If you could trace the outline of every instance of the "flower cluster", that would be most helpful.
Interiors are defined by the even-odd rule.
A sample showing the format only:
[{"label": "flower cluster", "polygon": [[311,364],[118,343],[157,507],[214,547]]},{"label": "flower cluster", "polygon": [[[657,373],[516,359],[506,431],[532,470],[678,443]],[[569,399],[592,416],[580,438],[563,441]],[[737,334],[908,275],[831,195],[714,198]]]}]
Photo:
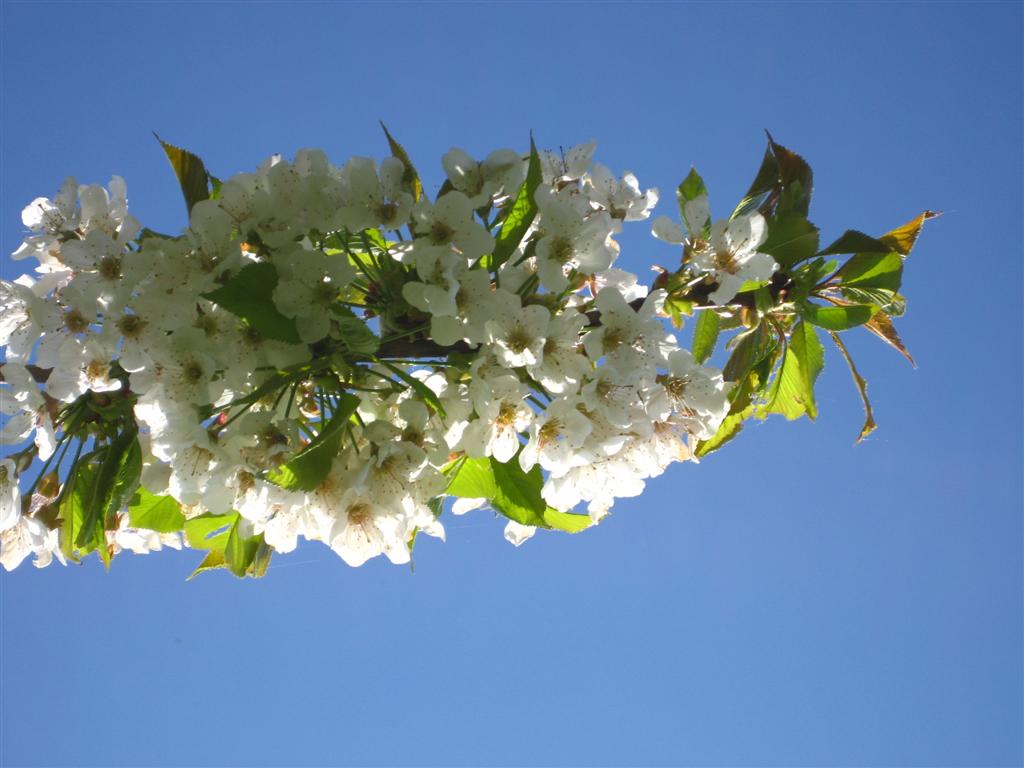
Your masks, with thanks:
[{"label": "flower cluster", "polygon": [[[318,150],[301,150],[291,163],[275,155],[254,171],[213,183],[211,192],[191,206],[189,227],[176,237],[145,230],[128,211],[125,183],[116,176],[106,189],[66,181],[54,199],[36,198],[22,213],[30,234],[12,257],[37,261],[33,275],[0,282],[0,343],[6,350],[0,393],[3,444],[23,447],[0,462],[0,562],[9,570],[33,553],[39,566],[98,550],[102,556],[189,545],[210,551],[211,568],[247,553],[242,572],[264,551],[291,552],[300,537],[323,542],[353,567],[383,553],[393,563],[407,563],[417,534],[444,537],[441,500],[456,494],[455,514],[488,504],[508,517],[506,537],[518,545],[539,526],[578,530],[607,515],[616,498],[635,496],[671,463],[694,458],[694,443],[714,437],[730,410],[731,383],[680,345],[666,321],[666,289],[648,289],[615,265],[623,225],[649,219],[659,193],[593,162],[593,143],[561,153],[497,150],[480,162],[456,148],[441,159],[447,179],[433,201],[426,197],[404,151],[381,161],[356,156],[337,168]],[[764,286],[779,265],[759,249],[767,237],[766,218],[754,211],[711,223],[706,195],[697,195],[681,208],[688,235],[665,216],[654,221],[654,236],[685,247],[685,280],[707,286],[708,307],[726,307],[749,281]],[[540,490],[536,503],[514,505],[501,489],[509,483]]]}]

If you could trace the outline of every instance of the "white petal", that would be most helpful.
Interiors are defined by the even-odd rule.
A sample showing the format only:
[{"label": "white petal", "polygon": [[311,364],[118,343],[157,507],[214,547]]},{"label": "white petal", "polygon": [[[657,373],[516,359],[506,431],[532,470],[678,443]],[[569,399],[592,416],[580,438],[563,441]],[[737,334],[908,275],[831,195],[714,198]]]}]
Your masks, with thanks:
[{"label": "white petal", "polygon": [[504,530],[504,536],[507,541],[518,547],[533,536],[536,531],[536,527],[523,525],[514,521],[509,521]]},{"label": "white petal", "polygon": [[672,220],[667,216],[659,216],[652,224],[652,232],[653,236],[668,243],[677,244],[681,244],[685,241],[680,225]]}]

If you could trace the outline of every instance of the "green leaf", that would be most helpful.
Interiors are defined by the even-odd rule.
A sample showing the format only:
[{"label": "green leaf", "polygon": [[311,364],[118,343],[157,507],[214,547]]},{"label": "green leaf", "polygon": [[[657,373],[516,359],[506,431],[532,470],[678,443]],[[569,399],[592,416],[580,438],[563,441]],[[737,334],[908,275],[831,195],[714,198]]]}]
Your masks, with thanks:
[{"label": "green leaf", "polygon": [[590,527],[594,523],[588,514],[578,514],[563,512],[548,506],[543,513],[543,517],[547,527],[569,533],[578,533]]},{"label": "green leaf", "polygon": [[777,161],[779,172],[779,181],[781,185],[781,199],[777,211],[779,215],[792,211],[807,216],[813,187],[813,174],[811,168],[801,156],[774,141],[770,133],[768,133],[769,146]]},{"label": "green leaf", "polygon": [[246,538],[242,532],[244,528],[248,528],[248,522],[239,516],[231,527],[224,550],[225,560],[230,571],[238,577],[244,577],[255,559],[263,538],[262,534]]},{"label": "green leaf", "polygon": [[213,570],[229,568],[223,549],[211,549],[197,568],[188,576],[186,580],[191,580],[201,573]]},{"label": "green leaf", "polygon": [[450,496],[466,498],[486,498],[494,509],[506,517],[522,524],[545,528],[553,528],[574,532],[585,527],[580,520],[571,518],[583,517],[559,512],[549,507],[540,495],[544,480],[538,464],[529,473],[523,472],[519,464],[518,455],[506,463],[501,463],[492,458],[467,458],[452,478],[446,492]]},{"label": "green leaf", "polygon": [[701,458],[715,451],[736,437],[742,430],[745,421],[754,414],[756,410],[753,400],[774,364],[774,358],[770,353],[768,358],[748,372],[741,383],[734,387],[730,393],[730,411],[714,435],[709,439],[698,442],[694,450],[695,457]]},{"label": "green leaf", "polygon": [[492,499],[498,491],[489,459],[485,458],[465,458],[457,465],[451,477],[446,491],[447,495],[462,498],[481,498]]},{"label": "green leaf", "polygon": [[824,281],[827,277],[835,272],[839,263],[835,260],[827,260],[823,258],[817,258],[790,273],[795,284],[790,293],[790,299],[797,301],[805,299],[814,288]]},{"label": "green leaf", "polygon": [[185,523],[185,517],[181,512],[179,503],[169,495],[159,496],[153,494],[144,488],[139,488],[129,506],[129,520],[133,527],[151,530],[164,533],[181,531]]},{"label": "green leaf", "polygon": [[771,388],[768,401],[759,414],[763,417],[769,413],[780,413],[791,421],[805,414],[813,421],[817,415],[817,407],[813,392],[814,384],[824,365],[824,350],[812,325],[800,321],[792,330],[782,363]]},{"label": "green leaf", "polygon": [[60,515],[63,519],[61,543],[63,552],[69,557],[76,558],[89,552],[97,546],[94,540],[80,550],[75,543],[81,531],[88,505],[93,493],[95,482],[96,469],[84,457],[73,467],[70,481],[70,491],[62,498]]},{"label": "green leaf", "polygon": [[866,288],[842,286],[840,291],[844,299],[852,303],[873,304],[890,315],[900,316],[904,313],[906,304],[904,297],[892,290],[881,288]]},{"label": "green leaf", "polygon": [[130,430],[132,437],[127,448],[122,455],[112,490],[108,499],[106,512],[108,519],[127,506],[138,488],[141,476],[142,464],[142,454],[135,429]]},{"label": "green leaf", "polygon": [[165,153],[176,175],[184,197],[189,215],[195,203],[209,198],[209,176],[201,159],[192,153],[163,141],[158,135],[154,133]]},{"label": "green leaf", "polygon": [[548,507],[541,497],[543,478],[539,465],[535,465],[528,474],[523,471],[518,461],[518,455],[505,464],[490,458],[490,462],[498,492],[491,500],[492,505],[508,518],[526,525],[548,526],[543,516]]},{"label": "green leaf", "polygon": [[896,330],[892,320],[886,312],[883,310],[876,313],[864,327],[883,341],[895,349],[908,360],[911,365],[916,367],[916,363],[904,344]]},{"label": "green leaf", "polygon": [[855,255],[842,265],[836,276],[844,287],[851,286],[863,288],[877,288],[898,291],[902,280],[903,259],[897,252],[887,253],[865,253]]},{"label": "green leaf", "polygon": [[927,211],[898,228],[882,236],[880,240],[904,257],[910,253],[916,242],[925,221],[941,216],[940,212]]},{"label": "green leaf", "polygon": [[[677,199],[682,222],[688,227],[686,211],[686,203],[708,194],[705,183],[694,167],[691,168],[687,176],[679,186],[677,192]],[[699,227],[699,231],[695,233],[690,233],[691,237],[706,237],[710,227],[710,215],[705,221],[694,225]]]},{"label": "green leaf", "polygon": [[330,471],[333,460],[339,453],[342,438],[352,415],[360,404],[359,398],[347,392],[340,393],[338,407],[320,431],[306,447],[290,460],[267,475],[267,480],[289,490],[311,490],[319,486]]},{"label": "green leaf", "polygon": [[747,192],[734,211],[731,218],[750,213],[759,209],[767,199],[778,183],[779,173],[778,163],[769,143],[767,147],[760,167]]},{"label": "green leaf", "polygon": [[829,331],[831,337],[847,363],[862,401],[866,416],[865,421],[855,443],[860,442],[878,427],[874,420],[872,407],[867,394],[867,381],[860,375],[848,350],[836,332]]},{"label": "green leaf", "polygon": [[755,408],[752,404],[736,413],[729,414],[723,421],[716,433],[710,439],[699,442],[694,452],[698,458],[702,458],[718,449],[736,437],[742,430],[745,420],[754,414]]},{"label": "green leaf", "polygon": [[792,213],[782,217],[768,220],[768,237],[758,250],[771,255],[784,269],[814,256],[819,246],[819,230],[801,214]]},{"label": "green leaf", "polygon": [[402,145],[397,142],[392,136],[385,125],[382,120],[380,124],[386,136],[392,155],[403,163],[404,169],[402,181],[411,193],[415,201],[418,201],[422,195],[422,184],[415,168],[408,154]]},{"label": "green leaf", "polygon": [[505,219],[497,236],[490,264],[491,270],[495,271],[510,258],[522,241],[536,215],[538,208],[535,199],[535,193],[542,181],[542,173],[540,159],[534,141],[531,135],[531,146],[527,174]]},{"label": "green leaf", "polygon": [[760,169],[746,194],[732,214],[732,218],[762,209],[766,212],[773,208],[778,216],[789,213],[808,214],[813,184],[813,175],[810,167],[800,156],[783,146],[776,143],[769,132],[768,145]]},{"label": "green leaf", "polygon": [[720,319],[717,313],[712,310],[704,310],[699,315],[694,332],[692,346],[692,353],[695,360],[700,363],[704,363],[713,354],[719,334]]},{"label": "green leaf", "polygon": [[664,309],[668,312],[673,324],[677,328],[682,328],[684,323],[683,316],[692,316],[694,312],[694,303],[671,293],[666,299],[664,305]]},{"label": "green leaf", "polygon": [[893,249],[882,241],[855,230],[848,230],[835,241],[817,254],[821,256],[830,255],[864,253],[887,253]]},{"label": "green leaf", "polygon": [[357,317],[348,307],[336,306],[331,308],[337,318],[338,326],[337,332],[332,333],[332,337],[341,342],[349,357],[360,358],[368,358],[375,354],[379,348],[381,341],[379,337],[371,331],[365,322]]},{"label": "green leaf", "polygon": [[706,196],[708,192],[705,184],[695,167],[691,167],[690,171],[679,187],[677,193],[677,197],[680,202],[680,213],[683,214],[682,207],[683,203],[691,201],[703,195]]},{"label": "green leaf", "polygon": [[191,548],[209,550],[224,550],[233,527],[239,515],[234,511],[224,514],[206,513],[186,520],[183,527],[186,539]]},{"label": "green leaf", "polygon": [[813,324],[831,331],[840,331],[864,324],[878,311],[878,307],[870,304],[855,304],[836,306],[821,306],[807,302],[803,302],[800,307],[801,317]]},{"label": "green leaf", "polygon": [[84,507],[81,527],[76,536],[75,545],[80,548],[88,546],[92,543],[105,555],[105,533],[108,516],[122,506],[135,488],[127,486],[137,483],[141,467],[141,455],[137,441],[137,430],[133,427],[121,433],[96,455],[103,456]]},{"label": "green leaf", "polygon": [[241,318],[267,338],[289,343],[297,344],[301,342],[294,320],[280,313],[273,302],[273,292],[279,279],[276,269],[272,264],[266,262],[249,264],[233,275],[225,285],[202,296]]},{"label": "green leaf", "polygon": [[723,370],[723,376],[725,380],[734,382],[742,380],[751,369],[769,353],[772,345],[772,335],[765,324],[761,323],[755,328],[741,336]]}]

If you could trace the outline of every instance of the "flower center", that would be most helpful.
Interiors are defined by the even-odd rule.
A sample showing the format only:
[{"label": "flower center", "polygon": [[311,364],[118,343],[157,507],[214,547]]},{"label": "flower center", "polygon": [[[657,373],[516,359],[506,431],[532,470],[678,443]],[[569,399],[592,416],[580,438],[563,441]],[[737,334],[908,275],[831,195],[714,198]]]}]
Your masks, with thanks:
[{"label": "flower center", "polygon": [[715,265],[717,269],[732,274],[736,274],[739,270],[739,265],[736,256],[732,253],[726,250],[721,250],[716,252],[715,257]]},{"label": "flower center", "polygon": [[501,429],[512,427],[516,419],[517,408],[515,404],[506,401],[501,404],[496,421],[496,425]]},{"label": "flower center", "polygon": [[146,324],[146,322],[136,315],[123,315],[117,322],[117,326],[124,337],[131,339],[136,339],[140,336],[142,331]]},{"label": "flower center", "polygon": [[107,377],[109,369],[109,364],[103,361],[97,360],[93,360],[86,366],[85,373],[90,380],[103,379]]},{"label": "flower center", "polygon": [[510,350],[515,353],[520,353],[529,347],[533,340],[531,334],[520,325],[516,325],[510,332],[507,338],[507,345]]},{"label": "flower center", "polygon": [[369,505],[361,501],[350,506],[347,511],[347,515],[349,524],[363,528],[372,520],[372,513]]},{"label": "flower center", "polygon": [[387,223],[393,220],[393,218],[398,214],[398,206],[395,202],[387,201],[381,204],[377,209],[377,213],[382,222]]},{"label": "flower center", "polygon": [[560,419],[556,418],[550,418],[540,429],[538,435],[538,441],[541,447],[554,443],[561,434],[563,425]]},{"label": "flower center", "polygon": [[430,231],[430,238],[434,245],[446,245],[451,243],[456,231],[449,225],[442,221],[435,221],[432,225]]},{"label": "flower center", "polygon": [[322,282],[317,284],[314,290],[314,301],[319,304],[324,305],[328,305],[333,302],[337,295],[337,288],[330,283]]},{"label": "flower center", "polygon": [[114,280],[120,278],[121,263],[120,258],[108,256],[102,259],[98,265],[98,272],[105,280]]},{"label": "flower center", "polygon": [[183,375],[185,380],[190,383],[196,383],[203,379],[204,373],[202,366],[199,362],[193,360],[186,363],[183,369]]},{"label": "flower center", "polygon": [[85,317],[77,309],[73,309],[65,313],[64,318],[64,324],[67,329],[73,333],[82,333],[87,330],[89,324]]},{"label": "flower center", "polygon": [[573,258],[575,250],[572,241],[568,238],[564,236],[557,236],[552,243],[550,252],[552,259],[561,264],[566,264]]}]

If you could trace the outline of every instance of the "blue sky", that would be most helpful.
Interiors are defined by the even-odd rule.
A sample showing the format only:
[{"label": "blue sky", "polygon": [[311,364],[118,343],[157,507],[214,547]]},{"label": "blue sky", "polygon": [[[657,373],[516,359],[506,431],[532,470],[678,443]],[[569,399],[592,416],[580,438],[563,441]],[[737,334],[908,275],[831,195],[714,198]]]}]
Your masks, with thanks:
[{"label": "blue sky", "polygon": [[[125,176],[133,213],[154,230],[176,231],[184,225],[184,206],[151,131],[199,153],[220,177],[251,169],[270,153],[320,146],[338,163],[350,155],[385,155],[379,117],[406,146],[432,190],[441,183],[440,154],[457,145],[479,156],[496,147],[526,147],[530,129],[547,148],[598,139],[598,160],[662,190],[672,213],[671,189],[697,163],[721,215],[743,194],[763,151],[765,129],[812,162],[817,184],[811,216],[827,238],[851,226],[877,235],[928,208],[946,212],[927,228],[905,270],[909,311],[898,327],[920,365],[917,371],[865,333],[848,333],[848,343],[870,385],[880,429],[861,446],[852,447],[863,416],[843,361],[832,355],[820,380],[818,423],[767,421],[699,465],[678,465],[584,536],[542,535],[514,550],[489,512],[448,520],[448,542],[422,541],[414,572],[377,560],[355,571],[317,544],[275,560],[265,580],[238,582],[221,573],[183,582],[198,558],[193,552],[119,558],[108,575],[98,564],[0,574],[0,761],[1,765],[1020,765],[1022,761],[1021,272],[1022,7],[1019,3],[537,4],[6,3],[2,5],[0,249],[7,255],[21,241],[20,210],[33,196],[53,194],[66,174],[91,184]],[[641,231],[623,239],[624,265],[640,272],[674,254]],[[3,277],[21,273],[4,255]]]}]

